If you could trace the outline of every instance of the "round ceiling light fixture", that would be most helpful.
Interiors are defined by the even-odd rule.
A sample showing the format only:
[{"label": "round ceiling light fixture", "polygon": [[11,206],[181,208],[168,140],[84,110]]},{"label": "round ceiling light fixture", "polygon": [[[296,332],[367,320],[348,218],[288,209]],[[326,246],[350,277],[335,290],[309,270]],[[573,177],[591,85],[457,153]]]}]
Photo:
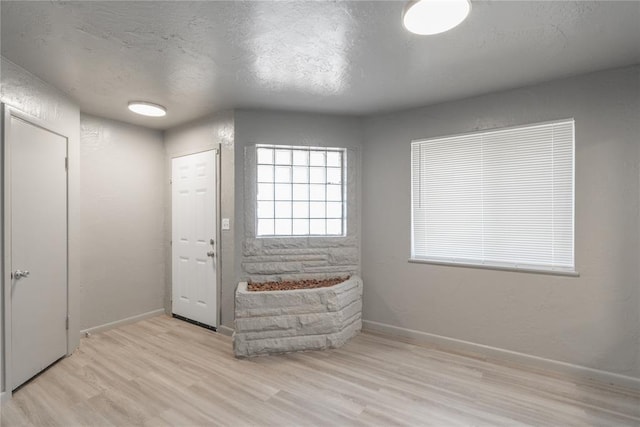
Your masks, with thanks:
[{"label": "round ceiling light fixture", "polygon": [[143,101],[132,101],[128,103],[128,109],[133,112],[142,115],[152,117],[162,117],[166,115],[166,108],[160,105]]},{"label": "round ceiling light fixture", "polygon": [[403,25],[410,32],[421,35],[432,35],[441,33],[450,30],[463,22],[470,12],[471,4],[469,0],[413,0],[406,5],[403,14]]}]

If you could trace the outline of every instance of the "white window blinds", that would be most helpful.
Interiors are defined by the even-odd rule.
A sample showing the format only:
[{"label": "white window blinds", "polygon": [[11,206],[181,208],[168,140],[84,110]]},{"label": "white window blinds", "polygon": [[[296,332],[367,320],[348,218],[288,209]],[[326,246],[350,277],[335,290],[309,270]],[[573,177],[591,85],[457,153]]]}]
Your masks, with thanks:
[{"label": "white window blinds", "polygon": [[555,122],[416,141],[412,141],[412,259],[438,262],[483,265],[509,268],[574,272],[574,120]]}]

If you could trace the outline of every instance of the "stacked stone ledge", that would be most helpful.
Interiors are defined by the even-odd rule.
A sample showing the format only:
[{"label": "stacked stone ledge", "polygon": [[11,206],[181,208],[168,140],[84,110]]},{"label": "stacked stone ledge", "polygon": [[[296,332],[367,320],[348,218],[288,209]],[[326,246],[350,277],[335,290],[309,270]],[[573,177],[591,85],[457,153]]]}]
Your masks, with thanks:
[{"label": "stacked stone ledge", "polygon": [[233,337],[234,353],[236,357],[248,357],[260,355],[284,353],[297,351],[320,350],[340,347],[361,330],[362,293],[363,289],[362,279],[357,276],[353,276],[346,281],[331,287],[299,290],[249,292],[246,282],[241,282],[236,289],[235,304],[235,331]]}]

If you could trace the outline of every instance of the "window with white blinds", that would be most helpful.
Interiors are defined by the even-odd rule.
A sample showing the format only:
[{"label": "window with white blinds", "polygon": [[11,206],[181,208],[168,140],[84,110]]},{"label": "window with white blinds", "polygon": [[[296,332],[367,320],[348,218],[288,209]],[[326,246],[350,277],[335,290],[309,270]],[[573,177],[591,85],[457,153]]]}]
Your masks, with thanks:
[{"label": "window with white blinds", "polygon": [[574,272],[574,119],[422,140],[412,141],[412,259],[445,263],[455,263],[507,268],[564,272]]}]

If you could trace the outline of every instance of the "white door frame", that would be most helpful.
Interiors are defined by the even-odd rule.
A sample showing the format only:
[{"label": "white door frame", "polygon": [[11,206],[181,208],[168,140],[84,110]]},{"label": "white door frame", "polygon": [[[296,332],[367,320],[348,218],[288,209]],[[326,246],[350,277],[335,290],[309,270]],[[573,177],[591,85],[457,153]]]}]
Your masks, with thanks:
[{"label": "white door frame", "polygon": [[[2,297],[4,314],[3,323],[4,334],[2,362],[2,381],[1,385],[3,400],[11,398],[12,393],[11,386],[12,349],[11,344],[12,340],[11,333],[12,316],[11,309],[11,288],[12,284],[11,271],[11,227],[12,223],[11,212],[11,141],[9,137],[11,132],[11,118],[14,117],[66,139],[68,159],[69,137],[50,123],[27,114],[6,104],[2,104],[3,123],[2,154],[2,162],[4,170],[2,187],[3,191],[2,210],[4,235],[2,241],[4,256],[2,262],[2,276],[3,280]],[[69,181],[67,172],[66,186],[67,200],[67,284],[67,320],[69,315],[69,240],[68,213],[69,205],[68,201]],[[65,332],[68,345],[70,328]],[[67,344],[67,355],[70,355]]]},{"label": "white door frame", "polygon": [[[209,148],[196,151],[181,151],[171,155],[169,162],[169,168],[171,169],[173,159],[206,152],[214,151],[214,161],[216,168],[216,198],[215,202],[216,218],[215,231],[216,251],[216,292],[217,296],[216,301],[216,308],[217,330],[221,325],[221,293],[222,288],[221,279],[222,254],[221,229],[221,172],[220,168],[221,164],[221,144],[216,144],[216,148]],[[170,255],[169,268],[170,266],[169,276],[171,279],[171,287],[170,292],[173,293],[173,250],[170,246]],[[173,209],[173,204],[172,191],[170,191],[171,196],[170,205],[171,218],[170,223],[172,223]],[[171,243],[173,232],[171,227],[169,234],[169,238]],[[169,313],[170,315],[173,302],[171,295]]]}]

